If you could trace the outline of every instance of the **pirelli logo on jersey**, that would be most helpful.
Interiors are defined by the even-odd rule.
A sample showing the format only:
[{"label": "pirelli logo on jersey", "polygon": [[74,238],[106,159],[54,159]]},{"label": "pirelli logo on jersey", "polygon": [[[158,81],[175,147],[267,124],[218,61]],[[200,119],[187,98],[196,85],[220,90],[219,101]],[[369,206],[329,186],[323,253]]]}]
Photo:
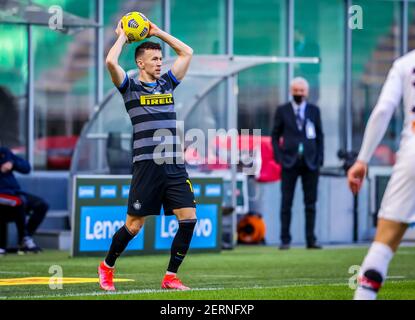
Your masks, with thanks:
[{"label": "pirelli logo on jersey", "polygon": [[160,94],[146,95],[140,96],[140,102],[141,106],[145,106],[164,105],[169,105],[174,104],[173,96],[170,92],[169,94]]}]

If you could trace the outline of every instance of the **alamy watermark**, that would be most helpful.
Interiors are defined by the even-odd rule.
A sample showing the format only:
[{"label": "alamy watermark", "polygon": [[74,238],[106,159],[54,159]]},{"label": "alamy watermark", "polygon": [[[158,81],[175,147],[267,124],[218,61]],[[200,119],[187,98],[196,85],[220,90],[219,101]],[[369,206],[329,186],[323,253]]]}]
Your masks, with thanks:
[{"label": "alamy watermark", "polygon": [[51,15],[48,22],[49,28],[53,30],[63,30],[63,11],[62,7],[57,5],[53,5],[48,8],[48,13],[52,14]]},{"label": "alamy watermark", "polygon": [[359,274],[361,266],[357,265],[353,265],[349,267],[348,273],[353,275],[349,278],[348,285],[350,289],[355,290],[358,288],[358,282]]},{"label": "alamy watermark", "polygon": [[349,16],[348,21],[348,25],[349,29],[353,30],[357,29],[362,30],[363,28],[363,10],[361,6],[357,5],[353,5],[348,8],[348,14]]},{"label": "alamy watermark", "polygon": [[207,129],[207,135],[204,130],[198,128],[194,128],[184,131],[184,121],[176,121],[176,129],[177,135],[168,129],[160,129],[156,130],[150,142],[145,139],[139,140],[134,143],[134,148],[138,149],[147,145],[156,145],[153,152],[153,160],[158,164],[171,164],[173,163],[182,164],[186,163],[192,166],[202,166],[206,165],[212,168],[215,166],[229,167],[236,164],[245,175],[258,175],[261,164],[261,129],[243,129],[239,130],[235,129]]},{"label": "alamy watermark", "polygon": [[48,272],[52,275],[49,279],[49,288],[52,290],[59,290],[63,289],[63,270],[61,266],[59,265],[51,265]]}]

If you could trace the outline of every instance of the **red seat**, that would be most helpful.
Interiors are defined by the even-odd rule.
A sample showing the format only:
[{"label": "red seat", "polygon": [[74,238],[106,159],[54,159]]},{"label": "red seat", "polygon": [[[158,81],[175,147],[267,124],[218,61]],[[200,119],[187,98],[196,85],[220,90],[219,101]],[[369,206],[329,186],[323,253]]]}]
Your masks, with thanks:
[{"label": "red seat", "polygon": [[259,182],[270,182],[279,181],[281,178],[281,165],[276,163],[274,156],[272,144],[272,138],[269,136],[261,136],[261,161],[262,161],[260,173],[256,180]]},{"label": "red seat", "polygon": [[22,205],[22,201],[20,197],[6,194],[0,194],[0,205],[2,205],[10,207],[17,207],[21,205]]}]

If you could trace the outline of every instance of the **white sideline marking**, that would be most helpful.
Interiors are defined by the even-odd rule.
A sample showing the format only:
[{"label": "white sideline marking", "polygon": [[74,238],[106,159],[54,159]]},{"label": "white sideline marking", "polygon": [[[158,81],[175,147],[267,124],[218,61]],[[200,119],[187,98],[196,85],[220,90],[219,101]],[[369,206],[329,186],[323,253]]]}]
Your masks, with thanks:
[{"label": "white sideline marking", "polygon": [[[163,292],[166,293],[177,292],[180,290],[175,290],[153,289],[140,289],[142,290],[136,289],[138,290],[130,290],[111,292],[100,291],[81,293],[68,294],[46,295],[36,295],[38,296],[30,295],[23,296],[5,297],[0,298],[13,299],[37,299],[50,298],[69,297],[92,296],[109,296],[113,295],[134,294],[138,294],[159,293]],[[222,290],[225,288],[195,288],[190,291],[201,291],[218,290]]]},{"label": "white sideline marking", "polygon": [[[130,290],[111,292],[97,291],[93,292],[61,294],[53,295],[38,295],[12,296],[8,297],[0,296],[0,299],[38,299],[57,298],[76,297],[101,296],[105,296],[129,294],[141,294],[158,293],[162,293],[183,292],[178,290],[150,289],[139,289],[135,290]],[[213,288],[194,288],[189,291],[209,291],[232,290],[239,290],[274,289],[278,289],[298,287],[323,286],[348,286],[348,282],[342,282],[338,283],[325,284],[323,283],[315,284],[303,284],[299,283],[290,285],[272,286],[256,286],[250,287],[228,288],[221,287]],[[394,281],[392,280],[388,283],[396,283],[401,281]],[[399,275],[394,277],[400,277]],[[413,281],[412,279],[407,281]]]},{"label": "white sideline marking", "polygon": [[[130,290],[111,292],[98,291],[92,292],[67,294],[49,295],[30,295],[22,296],[4,297],[0,297],[0,298],[13,299],[34,299],[57,298],[71,297],[94,296],[109,296],[113,295],[136,294],[163,293],[183,292],[179,290],[149,289],[144,289],[136,290]],[[189,291],[204,291],[237,290],[269,289],[277,289],[295,287],[301,286],[302,287],[319,285],[317,284],[294,284],[292,285],[272,286],[268,287],[258,286],[249,287],[229,288],[220,287],[214,288],[193,288]],[[347,283],[343,282],[342,283],[328,284],[331,286],[347,286]],[[320,285],[326,285],[325,283]]]}]

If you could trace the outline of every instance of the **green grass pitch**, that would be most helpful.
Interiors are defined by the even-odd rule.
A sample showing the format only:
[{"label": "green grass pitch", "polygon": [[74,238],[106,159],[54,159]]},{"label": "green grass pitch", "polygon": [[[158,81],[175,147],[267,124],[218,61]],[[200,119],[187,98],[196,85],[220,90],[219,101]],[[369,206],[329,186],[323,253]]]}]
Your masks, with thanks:
[{"label": "green grass pitch", "polygon": [[[353,291],[349,286],[350,278],[356,274],[349,273],[349,268],[354,265],[359,265],[367,251],[367,247],[350,247],[346,248],[332,247],[317,251],[296,248],[286,251],[279,251],[276,247],[266,246],[238,246],[237,249],[207,254],[189,253],[179,273],[184,283],[195,289],[185,292],[159,290],[161,279],[167,265],[169,256],[165,254],[161,255],[122,257],[118,260],[116,277],[133,279],[134,282],[116,283],[117,293],[105,293],[100,290],[97,283],[63,285],[63,289],[51,290],[48,285],[0,286],[0,299],[158,299],[196,299],[200,300],[219,299],[237,300],[250,299],[352,299]],[[46,251],[37,255],[8,255],[0,258],[0,278],[44,277],[52,276],[48,273],[50,265],[58,265],[62,267],[64,277],[95,277],[99,258],[69,258],[67,252]],[[401,247],[390,265],[388,280],[379,295],[379,299],[415,299],[415,247]]]}]

